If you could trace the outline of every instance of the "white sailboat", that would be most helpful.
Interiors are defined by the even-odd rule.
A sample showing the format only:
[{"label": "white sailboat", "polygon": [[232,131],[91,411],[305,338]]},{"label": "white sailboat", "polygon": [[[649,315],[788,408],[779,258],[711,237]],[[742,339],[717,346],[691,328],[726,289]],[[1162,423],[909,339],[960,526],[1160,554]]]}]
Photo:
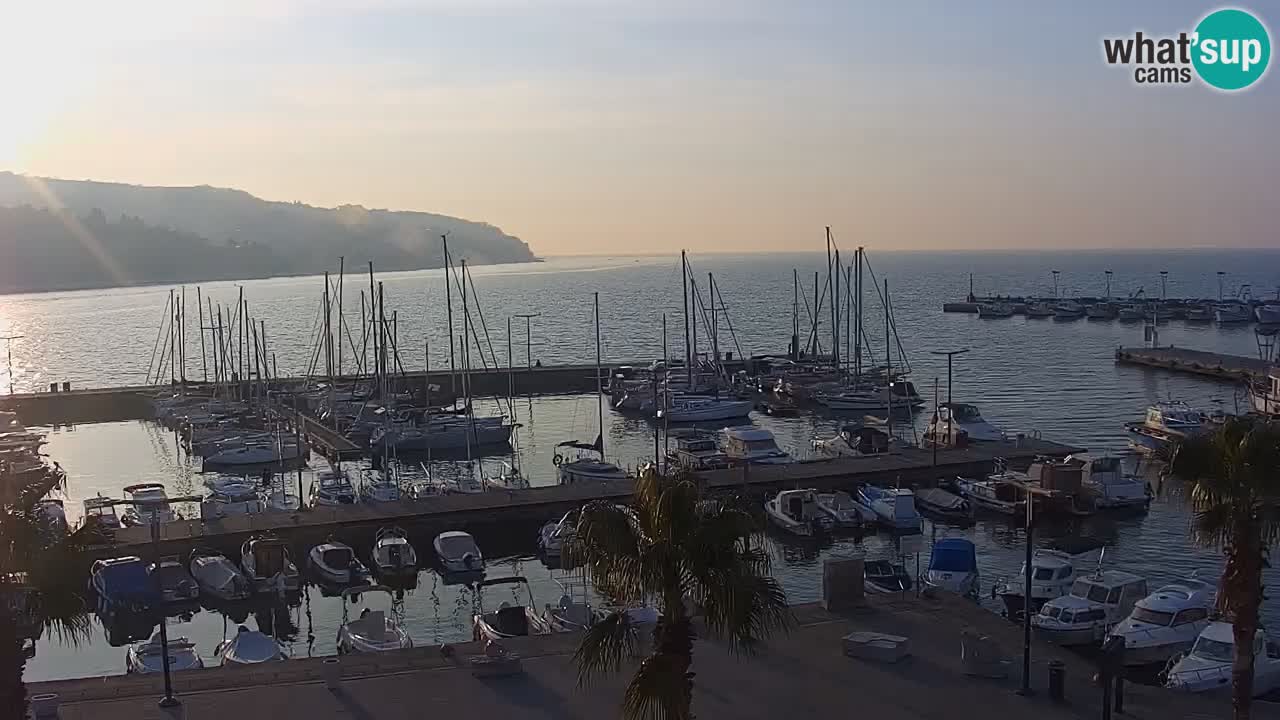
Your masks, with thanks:
[{"label": "white sailboat", "polygon": [[[573,441],[563,442],[557,445],[557,452],[553,459],[557,467],[560,484],[571,484],[575,482],[625,480],[628,476],[621,468],[605,459],[604,436],[603,430],[604,418],[604,393],[600,354],[599,294],[594,293],[594,310],[596,341],[596,369],[599,433],[594,443],[590,445]],[[567,458],[559,452],[559,448],[572,448],[580,451],[576,458]],[[598,453],[598,459],[586,455],[591,452]]]}]

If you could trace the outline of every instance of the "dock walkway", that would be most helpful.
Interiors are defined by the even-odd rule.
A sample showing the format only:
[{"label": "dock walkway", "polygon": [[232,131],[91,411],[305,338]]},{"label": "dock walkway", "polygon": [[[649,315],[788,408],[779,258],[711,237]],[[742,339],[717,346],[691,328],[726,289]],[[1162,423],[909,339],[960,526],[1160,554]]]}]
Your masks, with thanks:
[{"label": "dock walkway", "polygon": [[[448,495],[395,502],[312,508],[292,513],[265,512],[207,521],[197,519],[168,522],[161,527],[160,542],[162,555],[185,555],[198,545],[231,550],[254,534],[270,532],[302,542],[319,542],[332,533],[346,529],[369,533],[388,523],[405,525],[429,538],[442,531],[460,529],[482,535],[489,528],[535,528],[572,508],[593,500],[623,501],[632,495],[634,484],[630,479],[536,487],[520,490]],[[1038,456],[1062,457],[1082,449],[1029,437],[1009,442],[977,443],[965,449],[939,449],[935,466],[933,450],[905,448],[881,455],[813,461],[782,465],[760,465],[699,473],[697,477],[705,490],[716,493],[768,494],[783,488],[851,489],[862,483],[885,485],[934,485],[939,478],[989,473],[996,457],[1024,467]],[[99,557],[150,553],[150,529],[136,526],[115,531],[113,544],[94,548]]]},{"label": "dock walkway", "polygon": [[[989,720],[993,718],[1040,718],[1044,720],[1092,720],[1101,716],[1102,696],[1091,680],[1095,668],[1081,656],[1035,641],[1032,650],[1032,696],[1020,697],[1021,628],[958,597],[918,598],[907,596],[868,597],[868,607],[836,615],[816,605],[796,606],[792,632],[774,637],[751,656],[733,656],[721,642],[699,639],[694,646],[694,712],[699,718],[735,720],[866,717],[882,720]],[[438,646],[338,659],[341,687],[331,691],[322,682],[321,659],[301,659],[262,666],[176,672],[173,680],[185,720],[308,718],[312,720],[411,720],[446,717],[492,720],[535,717],[591,720],[619,717],[623,691],[638,663],[625,659],[621,672],[580,685],[572,657],[580,638],[575,633],[510,639],[503,644],[521,657],[521,673],[505,677],[476,678],[467,661],[481,652],[477,642],[454,645],[448,657]],[[156,720],[180,717],[157,707],[163,680],[157,675],[133,675],[28,684],[28,694],[57,693],[61,720]],[[1230,700],[1222,695],[1191,695],[1127,683],[1124,718],[1206,720],[1230,715]],[[910,638],[911,656],[891,665],[843,656],[840,638],[854,631],[884,632]],[[1012,662],[1004,679],[978,678],[963,674],[960,634],[966,629],[990,636]],[[1047,692],[1047,662],[1055,659],[1065,663],[1065,703],[1053,703]],[[1280,718],[1273,703],[1254,702],[1253,718]]]},{"label": "dock walkway", "polygon": [[1155,348],[1117,348],[1115,355],[1116,364],[1137,365],[1227,380],[1257,381],[1266,378],[1271,365],[1261,359],[1168,346]]}]

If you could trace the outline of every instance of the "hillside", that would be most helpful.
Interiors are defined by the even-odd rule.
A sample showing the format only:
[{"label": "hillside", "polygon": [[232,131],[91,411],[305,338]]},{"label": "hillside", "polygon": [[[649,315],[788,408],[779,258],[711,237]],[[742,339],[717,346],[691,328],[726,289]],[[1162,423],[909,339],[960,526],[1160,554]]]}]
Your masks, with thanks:
[{"label": "hillside", "polygon": [[[111,183],[35,178],[0,171],[0,208],[10,209],[0,215],[0,292],[9,292],[218,279],[247,279],[275,275],[316,273],[336,267],[338,256],[345,256],[351,265],[372,260],[378,269],[388,271],[438,267],[441,262],[439,235],[448,232],[451,253],[474,264],[536,261],[527,244],[489,224],[424,212],[369,209],[353,205],[331,208],[263,200],[242,191],[209,187],[152,187]],[[66,216],[88,220],[86,227],[125,274],[105,271],[104,263],[75,238],[77,233],[48,213],[28,211],[51,209],[60,202]],[[103,277],[90,267],[76,267],[78,263],[108,272]],[[19,259],[24,266],[11,267]]]}]

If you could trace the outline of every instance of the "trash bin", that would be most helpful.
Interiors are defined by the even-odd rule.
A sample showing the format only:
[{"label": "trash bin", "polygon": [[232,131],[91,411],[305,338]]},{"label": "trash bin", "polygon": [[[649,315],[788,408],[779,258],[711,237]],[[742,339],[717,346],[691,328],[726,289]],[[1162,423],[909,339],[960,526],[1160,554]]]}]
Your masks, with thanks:
[{"label": "trash bin", "polygon": [[1056,702],[1062,702],[1065,698],[1065,664],[1058,660],[1051,660],[1048,664],[1048,686],[1050,698]]}]

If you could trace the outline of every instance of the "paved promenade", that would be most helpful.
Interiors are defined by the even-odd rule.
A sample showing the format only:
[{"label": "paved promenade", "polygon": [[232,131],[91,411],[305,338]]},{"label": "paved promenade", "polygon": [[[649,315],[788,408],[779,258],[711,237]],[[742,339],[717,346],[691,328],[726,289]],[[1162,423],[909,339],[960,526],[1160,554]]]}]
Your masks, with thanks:
[{"label": "paved promenade", "polygon": [[[701,641],[695,646],[695,714],[701,719],[763,720],[864,717],[880,720],[947,720],[1031,718],[1057,720],[1100,717],[1100,690],[1091,683],[1092,668],[1077,656],[1036,644],[1033,698],[1018,697],[1020,630],[1006,621],[959,599],[872,599],[870,608],[835,616],[814,605],[796,607],[797,627],[752,658],[734,658],[715,642]],[[461,660],[478,650],[473,644],[455,646],[457,658],[447,658],[434,646],[377,658],[344,659],[342,689],[331,693],[320,680],[319,660],[297,660],[262,669],[214,669],[177,675],[177,687],[183,701],[182,716],[192,720],[380,720],[550,718],[593,720],[618,717],[626,673],[579,688],[571,658],[577,640],[573,635],[511,641],[507,647],[524,655],[522,676],[476,679]],[[29,692],[58,692],[63,699],[62,720],[158,720],[172,716],[158,708],[159,678],[107,678],[34,684]],[[1180,695],[1158,688],[1127,685],[1125,718],[1204,720],[1229,717],[1228,698]],[[960,671],[960,631],[967,626],[997,638],[1015,660],[1010,677],[1003,680],[969,678]],[[855,629],[905,634],[913,644],[913,657],[889,666],[846,657],[841,654],[840,638]],[[1067,662],[1067,703],[1057,705],[1047,698],[1045,663],[1053,656]],[[1254,718],[1280,718],[1275,705],[1256,704]]]}]

